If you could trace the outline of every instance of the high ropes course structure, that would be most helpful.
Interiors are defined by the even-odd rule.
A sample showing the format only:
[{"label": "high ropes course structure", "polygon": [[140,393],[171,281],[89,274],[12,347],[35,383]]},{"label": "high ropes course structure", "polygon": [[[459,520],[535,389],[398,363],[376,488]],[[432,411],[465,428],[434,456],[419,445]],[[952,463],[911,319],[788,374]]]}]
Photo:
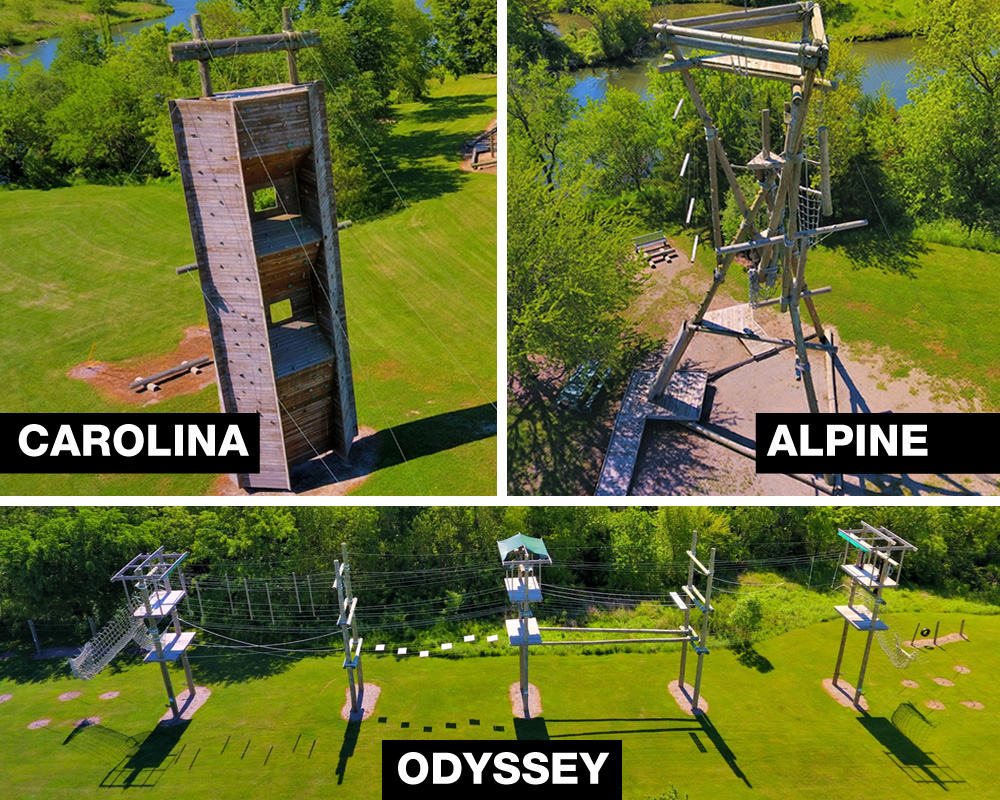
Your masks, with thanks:
[{"label": "high ropes course structure", "polygon": [[[872,644],[877,639],[894,667],[905,668],[921,657],[890,638],[882,590],[898,585],[904,554],[917,548],[885,528],[862,523],[861,529],[837,531],[848,544],[844,552],[735,561],[716,561],[716,547],[709,548],[707,563],[698,557],[698,533],[694,532],[684,561],[665,564],[637,563],[637,574],[687,567],[687,579],[674,591],[647,593],[601,590],[543,582],[542,569],[554,563],[542,539],[519,534],[497,542],[504,582],[459,594],[462,581],[496,581],[497,563],[478,562],[414,570],[352,570],[346,543],[331,571],[263,577],[214,572],[188,564],[189,578],[181,569],[189,554],[166,552],[162,546],[150,554],[139,554],[111,578],[125,588],[125,603],[68,664],[74,676],[89,681],[130,645],[145,651],[144,662],[159,664],[174,721],[181,718],[197,692],[188,655],[198,635],[197,658],[266,656],[292,658],[342,653],[351,713],[360,711],[365,685],[362,656],[403,658],[458,655],[457,649],[483,640],[488,647],[499,647],[502,635],[519,654],[519,682],[510,687],[520,695],[520,716],[532,716],[528,658],[531,647],[681,644],[678,678],[670,684],[670,693],[685,713],[702,714],[707,707],[702,692],[703,668],[714,611],[713,593],[746,593],[747,584],[721,577],[728,570],[810,567],[819,558],[850,579],[848,602],[834,607],[845,623],[832,684],[838,687],[849,628],[869,633],[856,690],[844,683],[859,703]],[[682,622],[675,628],[552,626],[540,624],[531,606],[544,601],[552,615],[582,611],[633,609],[651,602],[682,613]],[[442,626],[445,634],[436,646],[393,640],[395,631],[411,637],[417,629]],[[188,693],[175,696],[168,668],[174,661],[182,664]],[[461,623],[474,620],[497,621],[496,633],[459,632]],[[566,561],[559,564],[577,569],[619,570],[630,565]],[[694,685],[686,683],[689,648],[696,657]],[[423,598],[395,599],[438,589],[445,591]],[[757,591],[769,591],[783,583],[753,584]],[[357,590],[370,594],[374,602],[361,604]],[[230,564],[223,570],[246,571],[248,564]],[[857,601],[860,592],[870,598],[872,610]]]},{"label": "high ropes course structure", "polygon": [[[829,62],[829,46],[819,3],[809,1],[658,22],[653,27],[668,50],[659,72],[680,75],[704,131],[710,186],[714,270],[712,282],[692,319],[685,321],[657,371],[637,370],[630,380],[617,417],[595,495],[628,495],[646,419],[674,421],[747,457],[756,458],[756,450],[700,422],[708,382],[779,351],[794,347],[796,376],[803,387],[809,412],[820,413],[810,362],[810,351],[825,356],[828,385],[833,381],[833,362],[837,349],[821,322],[813,297],[830,289],[809,290],[805,274],[809,249],[827,235],[868,225],[864,219],[819,226],[819,217],[833,215],[827,127],[817,126],[815,154],[806,133],[813,96],[836,89],[835,83],[823,77]],[[698,68],[784,84],[790,90],[783,112],[784,142],[772,151],[770,108],[761,109],[759,132],[748,108],[742,116],[754,144],[759,134],[760,150],[747,164],[732,164],[692,74]],[[743,342],[752,358],[713,373],[681,369],[686,352],[697,334],[731,337]],[[749,304],[709,312],[737,254],[749,258]],[[752,317],[753,308],[777,304],[789,316],[794,338],[768,337]],[[798,41],[783,41],[732,33],[737,31],[800,21],[802,34]],[[741,218],[737,233],[725,243],[721,210],[724,196],[720,173],[733,197]],[[826,475],[823,481],[807,475],[789,475],[823,492],[836,493],[836,476]],[[753,197],[745,195],[735,171],[744,170],[755,177],[758,189]],[[815,332],[804,335],[800,308],[804,304]],[[819,168],[819,188],[812,186],[808,166]],[[680,169],[683,178],[690,159],[689,151]],[[676,121],[683,104],[683,98],[673,115]],[[695,202],[690,198],[688,221]],[[832,391],[827,396],[833,411]],[[696,237],[692,261],[699,245]]]}]

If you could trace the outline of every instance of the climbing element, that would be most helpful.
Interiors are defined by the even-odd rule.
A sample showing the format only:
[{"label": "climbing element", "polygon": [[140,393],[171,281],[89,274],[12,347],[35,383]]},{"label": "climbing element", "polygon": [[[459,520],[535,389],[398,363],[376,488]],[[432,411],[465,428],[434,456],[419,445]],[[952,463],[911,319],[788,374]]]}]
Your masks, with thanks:
[{"label": "climbing element", "polygon": [[81,652],[77,657],[69,659],[69,665],[73,675],[84,680],[92,679],[131,642],[146,650],[153,649],[153,642],[146,628],[143,618],[134,616],[134,612],[143,604],[142,596],[136,595],[123,607],[114,616],[98,633],[96,637],[84,645]]}]

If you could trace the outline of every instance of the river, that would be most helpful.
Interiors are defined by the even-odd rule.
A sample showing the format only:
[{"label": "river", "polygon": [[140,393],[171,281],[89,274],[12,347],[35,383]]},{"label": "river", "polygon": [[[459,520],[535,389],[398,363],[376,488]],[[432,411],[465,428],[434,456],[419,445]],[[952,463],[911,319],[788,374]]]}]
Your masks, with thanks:
[{"label": "river", "polygon": [[[831,47],[847,46],[864,58],[868,73],[862,78],[862,88],[867,93],[874,93],[884,85],[888,96],[899,106],[907,102],[909,62],[923,43],[922,39],[900,38],[882,41],[845,44],[832,40]],[[589,99],[599,99],[603,97],[609,85],[635,92],[645,96],[649,81],[648,70],[651,62],[660,60],[662,54],[658,53],[629,67],[609,70],[604,68],[580,70],[574,73],[577,81],[572,93],[582,105]],[[654,6],[654,12],[657,19],[665,17],[676,19],[698,15],[720,13],[739,9],[739,7],[717,3],[686,4]],[[557,19],[558,26],[564,33],[571,24],[589,26],[585,19],[560,14]],[[801,28],[796,23],[771,28],[789,31]],[[745,32],[749,35],[766,36],[768,29],[756,29]]]}]

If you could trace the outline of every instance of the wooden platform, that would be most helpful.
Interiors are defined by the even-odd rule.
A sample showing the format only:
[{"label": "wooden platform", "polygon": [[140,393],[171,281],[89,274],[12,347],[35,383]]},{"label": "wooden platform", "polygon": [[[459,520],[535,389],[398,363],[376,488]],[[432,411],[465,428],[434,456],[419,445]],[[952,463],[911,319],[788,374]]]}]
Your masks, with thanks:
[{"label": "wooden platform", "polygon": [[882,582],[879,581],[879,573],[874,570],[869,564],[859,568],[853,565],[842,565],[841,569],[861,585],[870,589],[875,589],[884,587],[889,588],[897,586],[897,581],[888,577]]},{"label": "wooden platform", "polygon": [[[524,581],[519,577],[505,578],[505,583],[509,599],[513,603],[517,603],[525,601],[524,588]],[[539,582],[536,577],[530,576],[527,579],[527,587],[528,591],[527,598],[528,602],[536,602],[542,600],[542,594]]]},{"label": "wooden platform", "polygon": [[[873,628],[872,623],[871,612],[863,605],[855,605],[853,606],[843,605],[841,606],[835,606],[835,610],[857,630],[869,631]],[[876,619],[874,626],[875,631],[881,631],[888,630],[889,626],[880,619]]]},{"label": "wooden platform", "polygon": [[[164,591],[159,591],[155,592],[150,595],[150,604],[153,617],[164,617],[169,615],[185,596],[185,592],[178,590],[168,592]],[[133,612],[133,616],[137,618],[143,618],[147,616],[146,606],[142,604]]]},{"label": "wooden platform", "polygon": [[[754,320],[748,303],[707,312],[702,323],[707,327],[714,327],[757,336],[764,336],[768,335],[759,323]],[[740,341],[752,356],[759,356],[777,349],[773,343],[759,341],[749,338],[741,338]]]},{"label": "wooden platform", "polygon": [[542,638],[539,629],[537,618],[531,617],[527,619],[527,640],[525,643],[523,627],[520,619],[509,619],[505,621],[505,625],[511,646],[519,646],[526,643],[530,645],[538,645],[542,643]]},{"label": "wooden platform", "polygon": [[674,421],[695,421],[700,418],[707,384],[707,373],[700,371],[678,371],[673,375],[665,393],[653,403],[645,396],[656,375],[656,370],[636,370],[630,379],[616,419],[595,496],[624,496],[628,494],[634,469],[647,419]]},{"label": "wooden platform", "polygon": [[170,662],[177,661],[192,642],[195,636],[195,632],[186,632],[179,634],[172,631],[161,636],[161,645],[163,653],[163,659],[159,658],[155,649],[150,652],[144,659],[145,663]]}]

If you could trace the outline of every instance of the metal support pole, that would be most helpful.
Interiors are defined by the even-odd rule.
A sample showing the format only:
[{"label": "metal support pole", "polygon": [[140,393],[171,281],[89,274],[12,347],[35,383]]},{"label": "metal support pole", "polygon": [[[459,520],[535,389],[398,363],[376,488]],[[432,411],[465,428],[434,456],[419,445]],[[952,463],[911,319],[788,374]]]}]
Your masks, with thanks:
[{"label": "metal support pole", "polygon": [[265,582],[266,595],[268,604],[269,612],[272,624],[273,626],[275,623],[273,608],[269,588],[269,582]]},{"label": "metal support pole", "polygon": [[713,547],[710,553],[710,557],[705,596],[705,604],[706,610],[703,614],[701,637],[699,643],[699,649],[696,676],[693,695],[692,708],[697,713],[705,652],[707,648],[707,641],[710,616],[712,612],[711,600],[712,586],[714,575],[714,567],[717,549]]},{"label": "metal support pole", "polygon": [[835,687],[839,685],[838,683],[841,672],[843,658],[845,650],[849,627],[849,623],[845,618],[841,641],[832,682]]},{"label": "metal support pole", "polygon": [[168,666],[164,658],[162,644],[158,628],[153,615],[148,586],[145,581],[139,584],[146,610],[145,621],[154,645],[160,667],[165,689],[168,697],[168,703],[176,720],[180,715],[169,674]]},{"label": "metal support pole", "polygon": [[204,620],[204,614],[202,601],[200,593],[200,583],[196,581],[194,585],[199,607],[200,620]]},{"label": "metal support pole", "polygon": [[37,634],[35,625],[33,620],[29,619],[28,622],[29,627],[36,650],[36,654],[40,657],[42,652]]},{"label": "metal support pole", "polygon": [[867,640],[866,645],[854,698],[854,704],[857,705],[860,701],[862,693],[864,680],[870,653],[875,634],[874,619]]},{"label": "metal support pole", "polygon": [[251,621],[254,619],[253,615],[248,586],[248,581],[246,577],[244,577],[244,585],[245,593],[248,605],[249,617]]},{"label": "metal support pole", "polygon": [[228,573],[225,576],[227,592],[231,608],[231,614],[235,615],[234,601],[232,595],[230,581]]},{"label": "metal support pole", "polygon": [[[688,642],[686,640],[682,645],[681,652],[679,678],[679,688],[683,693],[685,685],[686,659],[687,659]],[[684,620],[684,626],[690,630],[690,599],[685,603]],[[692,585],[694,572],[694,565],[693,560],[689,559],[689,569],[687,583],[688,588]],[[696,553],[698,535],[696,529],[692,534],[691,552]]]},{"label": "metal support pole", "polygon": [[[342,553],[344,560],[344,577],[346,596],[346,601],[348,606],[353,602],[354,598],[350,578],[350,567],[348,561],[348,554],[346,543],[342,543]],[[358,683],[360,691],[363,695],[364,689],[364,684],[361,652],[358,651],[356,666],[357,671]],[[351,619],[352,641],[356,642],[360,639],[359,635],[356,618]]]},{"label": "metal support pole", "polygon": [[296,576],[294,572],[292,573],[293,587],[296,599],[298,611],[301,614],[302,609],[297,584]]},{"label": "metal support pole", "polygon": [[186,652],[181,655],[182,664],[185,672],[185,676],[189,691],[189,702],[194,701],[196,694],[196,690],[190,665],[187,653]]},{"label": "metal support pole", "polygon": [[[519,648],[520,672],[520,687],[522,699],[522,703],[523,715],[525,719],[530,719],[529,696],[529,690],[528,655],[529,649],[527,644],[522,644]],[[528,634],[526,622],[522,622],[522,634],[526,638]]]},{"label": "metal support pole", "polygon": [[184,593],[185,606],[188,615],[190,616],[191,612],[190,599],[183,573],[178,570],[178,575],[180,583],[181,589]]},{"label": "metal support pole", "polygon": [[312,590],[311,585],[311,576],[307,574],[306,579],[309,598],[311,610],[314,618],[316,614]]},{"label": "metal support pole", "polygon": [[340,624],[345,654],[345,666],[347,670],[351,700],[351,706],[352,712],[358,712],[357,693],[354,678],[353,669],[348,665],[351,655],[349,628],[345,616],[348,612],[348,605],[345,600],[343,573],[341,569],[341,564],[340,560],[335,560],[335,587],[337,591]]},{"label": "metal support pole", "polygon": [[807,582],[807,588],[811,588],[811,577],[813,573],[814,564],[815,560],[815,555],[811,556],[809,576]]}]

